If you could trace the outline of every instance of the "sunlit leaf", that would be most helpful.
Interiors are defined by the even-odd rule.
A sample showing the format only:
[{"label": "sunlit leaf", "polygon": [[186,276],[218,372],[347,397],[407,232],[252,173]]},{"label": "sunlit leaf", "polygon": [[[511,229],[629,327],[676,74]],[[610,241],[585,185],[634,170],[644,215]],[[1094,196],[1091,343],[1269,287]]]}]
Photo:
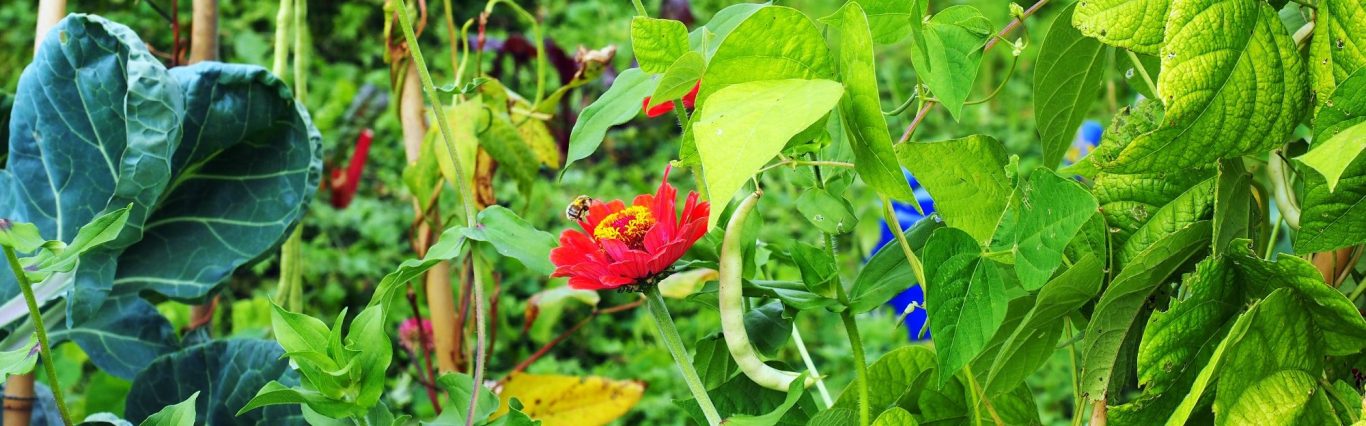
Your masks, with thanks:
[{"label": "sunlit leaf", "polygon": [[645,388],[642,382],[613,380],[600,377],[579,377],[560,375],[536,375],[519,373],[508,377],[499,396],[502,404],[492,416],[496,418],[508,413],[510,398],[517,398],[526,404],[523,412],[547,426],[566,425],[604,425],[622,416],[640,400]]}]

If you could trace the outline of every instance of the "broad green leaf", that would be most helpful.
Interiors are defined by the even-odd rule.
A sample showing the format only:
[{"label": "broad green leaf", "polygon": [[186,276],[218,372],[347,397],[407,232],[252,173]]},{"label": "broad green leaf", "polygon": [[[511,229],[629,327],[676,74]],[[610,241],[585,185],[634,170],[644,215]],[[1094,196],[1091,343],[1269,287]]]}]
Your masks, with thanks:
[{"label": "broad green leaf", "polygon": [[868,20],[857,2],[849,2],[836,13],[821,20],[832,26],[838,59],[837,63],[839,74],[848,94],[840,103],[841,112],[840,116],[856,158],[855,166],[858,173],[881,197],[911,202],[920,211],[919,206],[904,177],[893,153],[892,140],[881,107],[875,67],[872,37]]},{"label": "broad green leaf", "polygon": [[1005,173],[1007,159],[1004,146],[993,137],[982,135],[974,135],[963,138],[936,142],[916,142],[900,144],[895,150],[901,165],[907,168],[934,199],[936,211],[949,226],[961,229],[980,242],[988,243],[1006,207],[1013,188]]},{"label": "broad green leaf", "polygon": [[1157,241],[1137,256],[1113,279],[1096,304],[1081,347],[1084,358],[1081,382],[1083,395],[1090,400],[1105,400],[1122,345],[1130,338],[1129,334],[1150,294],[1194,254],[1207,246],[1212,231],[1209,222],[1198,222],[1179,230]]},{"label": "broad green leaf", "polygon": [[767,413],[760,415],[733,415],[724,421],[726,425],[743,426],[772,426],[778,424],[786,414],[799,401],[805,390],[803,385],[806,381],[807,372],[803,372],[789,384],[789,388],[782,404]]},{"label": "broad green leaf", "polygon": [[324,396],[315,391],[288,387],[277,381],[270,381],[261,387],[260,391],[239,410],[238,415],[246,414],[261,408],[279,408],[269,406],[292,405],[301,406],[302,416],[308,423],[326,426],[339,426],[349,424],[336,419],[352,416],[360,417],[362,413],[355,412],[354,405]]},{"label": "broad green leaf", "polygon": [[1251,324],[1258,313],[1258,307],[1267,302],[1263,300],[1250,308],[1248,312],[1239,315],[1230,328],[1229,332],[1224,336],[1209,357],[1209,361],[1200,369],[1198,374],[1181,401],[1166,422],[1167,426],[1177,426],[1186,424],[1195,408],[1203,400],[1202,396],[1211,383],[1226,365],[1227,354],[1248,332]]},{"label": "broad green leaf", "polygon": [[42,236],[37,226],[31,223],[16,223],[5,220],[0,220],[0,246],[8,247],[14,249],[19,253],[29,253],[39,249],[47,242]]},{"label": "broad green leaf", "polygon": [[1333,382],[1332,387],[1323,387],[1328,392],[1335,411],[1339,414],[1339,418],[1343,424],[1355,424],[1361,421],[1362,410],[1360,402],[1363,398],[1360,391],[1356,389],[1354,385],[1350,384],[1343,380],[1338,380]]},{"label": "broad green leaf", "polygon": [[[1043,150],[1043,166],[1053,168],[1059,164],[1075,138],[1077,130],[1097,99],[1107,68],[1107,48],[1097,40],[1085,37],[1063,18],[1054,22],[1043,42],[1033,80],[1035,120]],[[1075,6],[1070,6],[1061,12],[1063,17],[1069,16]],[[1084,3],[1097,3],[1092,0]]]},{"label": "broad green leaf", "polygon": [[911,33],[911,20],[922,20],[926,13],[928,2],[919,2],[918,8],[914,8],[916,2],[908,2],[901,0],[853,0],[853,2],[859,4],[866,14],[873,41],[879,44],[890,44],[898,42]]},{"label": "broad green leaf", "polygon": [[852,231],[859,221],[847,199],[834,195],[822,188],[811,188],[803,191],[797,200],[796,205],[798,211],[807,221],[826,234],[837,235]]},{"label": "broad green leaf", "polygon": [[1093,255],[1079,260],[1070,268],[1042,288],[1033,306],[1013,330],[997,352],[983,385],[988,396],[1001,394],[1022,384],[1026,378],[1046,362],[1053,352],[1062,328],[1064,318],[1077,310],[1098,293],[1104,276],[1103,263]]},{"label": "broad green leaf", "polygon": [[[900,347],[884,355],[868,367],[869,406],[872,412],[880,412],[896,405],[903,395],[918,390],[912,385],[921,381],[922,377],[935,375],[935,352],[927,346],[911,345]],[[844,409],[857,410],[859,402],[859,391],[853,386],[849,386],[839,397],[831,409]]]},{"label": "broad green leaf", "polygon": [[[346,361],[352,364],[350,371],[351,387],[356,393],[353,400],[349,401],[358,408],[369,409],[380,403],[380,398],[386,387],[386,372],[392,360],[393,347],[390,339],[386,333],[386,313],[383,307],[369,306],[364,309],[351,321],[350,328],[342,344],[343,352],[351,355]],[[343,317],[339,316],[337,323],[333,328],[334,332],[340,329]]]},{"label": "broad green leaf", "polygon": [[1295,239],[1295,252],[1302,253],[1329,251],[1366,242],[1366,156],[1358,156],[1345,170],[1336,187],[1330,190],[1323,176],[1312,172],[1300,173],[1304,180],[1304,188],[1302,192],[1300,228]]},{"label": "broad green leaf", "polygon": [[1344,172],[1361,154],[1366,148],[1366,121],[1352,126],[1335,134],[1326,140],[1316,143],[1310,151],[1297,159],[1313,169],[1323,177],[1326,181],[1329,192],[1333,192]]},{"label": "broad green leaf", "polygon": [[1228,351],[1223,369],[1219,372],[1214,403],[1216,425],[1259,424],[1322,424],[1335,418],[1322,390],[1318,389],[1318,378],[1322,375],[1323,363],[1322,343],[1302,301],[1294,293],[1281,290],[1272,293],[1248,313],[1252,316],[1247,330]]},{"label": "broad green leaf", "polygon": [[197,391],[182,402],[168,406],[150,416],[141,423],[140,426],[194,426],[196,418],[195,410],[199,392]]},{"label": "broad green leaf", "polygon": [[684,54],[671,64],[661,77],[658,84],[650,97],[649,108],[668,102],[682,98],[694,88],[703,75],[706,65],[703,55],[697,52],[689,52]]},{"label": "broad green leaf", "polygon": [[631,19],[631,43],[637,61],[643,71],[654,74],[662,73],[681,56],[688,51],[688,33],[684,24],[678,21],[665,19],[658,19],[641,16],[636,16]]},{"label": "broad green leaf", "polygon": [[[118,251],[140,239],[144,224],[171,176],[172,156],[180,139],[184,98],[175,80],[129,28],[93,15],[74,14],[60,21],[50,32],[19,79],[9,125],[9,147],[4,170],[0,172],[0,201],[5,201],[5,220],[35,224],[45,238],[65,242],[73,240],[77,230],[103,211],[134,204],[127,227],[118,240],[107,249],[87,255],[74,294],[70,296],[71,319],[78,322],[89,319],[109,292],[114,268],[100,266],[113,263]],[[8,299],[19,293],[12,277],[0,273],[0,299]]]},{"label": "broad green leaf", "polygon": [[705,53],[705,59],[711,59],[715,53],[722,41],[726,39],[734,29],[756,12],[770,6],[770,4],[750,3],[738,3],[726,7],[716,12],[704,26],[689,33],[689,45],[691,49]]},{"label": "broad green leaf", "polygon": [[[801,79],[830,79],[834,77],[833,66],[822,36],[812,21],[796,9],[780,6],[765,6],[751,12],[741,9],[726,18],[735,19],[744,18],[721,39],[710,57],[697,98],[697,105],[704,111],[711,96],[729,85],[764,80]],[[799,126],[799,131],[815,120]],[[712,198],[725,199],[714,194]],[[714,30],[718,35],[723,32]]]},{"label": "broad green leaf", "polygon": [[[171,74],[184,90],[185,108],[183,140],[172,161],[172,180],[153,213],[147,219],[143,239],[127,249],[119,259],[114,284],[155,292],[178,300],[201,301],[238,268],[280,245],[301,218],[321,179],[321,137],[301,105],[296,103],[286,85],[261,67],[228,64],[204,63],[172,69]],[[177,268],[166,268],[168,259],[176,259]]]},{"label": "broad green leaf", "polygon": [[507,208],[498,205],[494,205],[486,208],[478,214],[478,227],[474,229],[466,229],[464,234],[468,239],[486,242],[493,246],[501,255],[517,259],[531,271],[544,275],[550,275],[555,269],[549,260],[549,252],[557,243],[553,235],[535,228],[528,222]]},{"label": "broad green leaf", "polygon": [[[911,58],[917,74],[954,118],[958,120],[963,106],[975,82],[982,55],[982,49],[992,33],[991,22],[977,9],[970,6],[959,5],[947,7],[923,23],[918,19],[911,19],[913,43],[911,50]],[[911,8],[924,8],[918,2],[927,0],[917,0]]]},{"label": "broad green leaf", "polygon": [[830,297],[835,297],[834,286],[840,284],[837,264],[829,251],[823,248],[800,241],[794,241],[789,254],[801,273],[802,281],[811,292]]},{"label": "broad green leaf", "polygon": [[855,424],[859,421],[859,414],[856,410],[844,408],[833,408],[820,412],[811,418],[807,426],[843,426]]},{"label": "broad green leaf", "polygon": [[607,130],[613,126],[624,123],[639,114],[643,99],[651,94],[656,89],[657,81],[648,74],[638,69],[628,69],[617,76],[608,90],[582,110],[571,131],[568,152],[564,163],[566,169],[573,163],[588,157],[597,149],[605,137]]},{"label": "broad green leaf", "polygon": [[[698,110],[692,129],[702,164],[705,181],[711,198],[722,204],[726,203],[756,171],[780,152],[788,140],[828,113],[843,95],[843,89],[839,84],[828,80],[789,80],[758,81],[729,85],[717,92]],[[714,227],[724,209],[719,205],[711,210],[708,227]],[[714,63],[707,72],[717,68]]]},{"label": "broad green leaf", "polygon": [[880,413],[873,422],[873,426],[912,426],[919,424],[908,411],[899,407],[894,407]]},{"label": "broad green leaf", "polygon": [[1157,55],[1163,45],[1165,24],[1168,18],[1168,9],[1174,0],[1087,0],[1078,3],[1070,22],[1085,36],[1095,38],[1110,45],[1150,55]]},{"label": "broad green leaf", "polygon": [[1302,297],[1314,323],[1321,331],[1325,351],[1328,355],[1341,356],[1357,353],[1366,347],[1366,320],[1347,297],[1336,289],[1327,285],[1318,271],[1309,261],[1293,256],[1279,256],[1275,262],[1264,260],[1252,253],[1245,242],[1241,244],[1236,243],[1231,246],[1230,255],[1239,270],[1251,296],[1265,295],[1279,288],[1291,288]]},{"label": "broad green leaf", "polygon": [[[1119,155],[1113,167],[1128,172],[1174,170],[1210,164],[1217,159],[1265,152],[1284,143],[1306,110],[1309,92],[1303,62],[1290,35],[1270,6],[1262,2],[1241,0],[1174,0],[1171,5],[1161,56],[1163,73],[1158,77],[1159,96],[1166,108],[1164,120],[1160,129],[1137,138]],[[1210,31],[1216,25],[1220,31]]]},{"label": "broad green leaf", "polygon": [[1348,78],[1366,65],[1366,36],[1366,5],[1356,0],[1322,0],[1315,3],[1315,27],[1310,42],[1309,66],[1314,90],[1320,105],[1325,107],[1330,95]]},{"label": "broad green leaf", "polygon": [[811,292],[804,283],[787,281],[751,280],[745,280],[743,290],[745,297],[753,297],[774,298],[780,300],[786,306],[798,310],[802,310],[822,308],[838,312],[844,308],[833,296],[825,296]]},{"label": "broad green leaf", "polygon": [[933,338],[935,342],[940,373],[938,388],[942,389],[952,375],[977,356],[1004,320],[1008,299],[1004,288],[1003,267],[983,257],[981,245],[969,234],[955,228],[944,228],[934,233],[926,244],[923,256],[927,286],[925,299]]},{"label": "broad green leaf", "polygon": [[1185,390],[1193,384],[1200,371],[1210,360],[1215,349],[1243,307],[1243,293],[1231,264],[1223,258],[1210,257],[1199,263],[1193,273],[1184,277],[1182,284],[1184,298],[1173,300],[1167,311],[1154,311],[1143,331],[1143,337],[1139,345],[1137,362],[1138,382],[1143,394],[1129,403],[1111,408],[1110,415],[1113,421],[1137,424],[1154,424],[1166,421],[1183,399]]},{"label": "broad green leaf", "polygon": [[774,301],[747,311],[743,318],[744,326],[751,337],[754,348],[765,357],[776,357],[777,353],[791,338],[792,318],[784,318],[784,305],[780,302]]},{"label": "broad green leaf", "polygon": [[229,339],[214,341],[169,354],[157,359],[136,377],[128,394],[125,415],[131,421],[142,421],[166,406],[180,402],[196,392],[213,397],[198,398],[195,404],[196,424],[234,425],[241,424],[282,424],[302,421],[298,407],[293,405],[267,407],[238,414],[257,393],[270,382],[277,380],[286,383],[297,383],[297,376],[290,370],[288,360],[282,358],[283,352],[275,342],[249,339]]},{"label": "broad green leaf", "polygon": [[63,327],[49,330],[49,337],[54,345],[61,341],[70,340],[79,345],[89,356],[92,363],[111,375],[130,380],[160,356],[179,349],[178,337],[168,320],[150,303],[140,297],[135,293],[120,289],[108,298],[90,320],[69,328]]},{"label": "broad green leaf", "polygon": [[1195,223],[1207,220],[1214,209],[1216,178],[1210,178],[1190,188],[1155,211],[1133,233],[1115,253],[1115,264],[1122,271],[1127,265],[1155,243]]},{"label": "broad green leaf", "polygon": [[25,344],[12,350],[0,350],[0,379],[7,380],[9,376],[27,374],[33,370],[39,357],[37,340],[35,335],[30,335]]},{"label": "broad green leaf", "polygon": [[1312,140],[1315,146],[1329,140],[1337,134],[1366,120],[1366,71],[1358,70],[1339,82],[1338,86],[1326,94],[1327,98],[1318,109],[1313,121]]},{"label": "broad green leaf", "polygon": [[1260,209],[1254,202],[1251,188],[1252,176],[1246,169],[1241,159],[1220,160],[1218,167],[1218,175],[1215,185],[1215,195],[1213,203],[1213,254],[1217,256],[1222,254],[1232,240],[1250,238],[1250,233],[1254,224],[1253,211]]},{"label": "broad green leaf", "polygon": [[1063,250],[1081,228],[1097,210],[1097,202],[1091,194],[1075,182],[1048,170],[1039,170],[1031,175],[1027,186],[1023,187],[1018,207],[1009,213],[1017,218],[1011,222],[1003,221],[995,236],[998,241],[1013,241],[1009,248],[1015,256],[1015,269],[1023,288],[1031,291],[1040,288],[1046,283],[1063,261]]},{"label": "broad green leaf", "polygon": [[718,334],[713,334],[697,341],[692,363],[696,369],[705,388],[709,390],[718,388],[733,378],[738,371],[738,366],[730,354],[727,346],[722,335]]}]

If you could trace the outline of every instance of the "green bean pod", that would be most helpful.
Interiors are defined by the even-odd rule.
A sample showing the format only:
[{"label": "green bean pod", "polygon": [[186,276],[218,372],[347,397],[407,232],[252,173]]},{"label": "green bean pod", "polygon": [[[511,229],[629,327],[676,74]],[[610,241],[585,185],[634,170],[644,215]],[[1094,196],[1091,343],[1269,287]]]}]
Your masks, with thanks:
[{"label": "green bean pod", "polygon": [[[719,261],[719,306],[722,329],[730,354],[744,374],[752,381],[766,388],[786,392],[791,382],[798,377],[798,373],[776,369],[763,362],[752,345],[744,325],[744,313],[742,289],[743,256],[742,237],[744,221],[757,203],[762,192],[756,192],[741,202],[730,218],[721,247]],[[811,386],[815,380],[809,377],[805,380],[805,386]]]}]

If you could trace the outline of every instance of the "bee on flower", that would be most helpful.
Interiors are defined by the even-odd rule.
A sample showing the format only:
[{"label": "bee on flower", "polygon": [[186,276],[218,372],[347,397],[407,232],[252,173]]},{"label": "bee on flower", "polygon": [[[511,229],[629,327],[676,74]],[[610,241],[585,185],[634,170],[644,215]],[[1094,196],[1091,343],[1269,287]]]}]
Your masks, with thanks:
[{"label": "bee on flower", "polygon": [[567,229],[560,235],[560,245],[551,251],[550,258],[556,269],[552,276],[569,278],[569,285],[575,289],[602,290],[639,287],[654,284],[699,239],[706,233],[709,204],[698,200],[699,195],[690,190],[680,215],[676,207],[677,190],[667,182],[669,171],[666,167],[662,181],[655,194],[639,194],[629,206],[620,200],[604,202],[584,196],[578,197],[566,212],[582,229]]}]

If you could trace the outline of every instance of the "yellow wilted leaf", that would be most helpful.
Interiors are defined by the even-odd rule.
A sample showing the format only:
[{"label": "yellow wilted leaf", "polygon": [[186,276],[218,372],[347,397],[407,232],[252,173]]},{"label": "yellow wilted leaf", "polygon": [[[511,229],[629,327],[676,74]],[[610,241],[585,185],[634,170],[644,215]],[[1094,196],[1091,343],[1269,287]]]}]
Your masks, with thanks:
[{"label": "yellow wilted leaf", "polygon": [[580,377],[564,375],[540,375],[519,373],[511,376],[505,383],[500,394],[500,406],[493,418],[507,414],[510,400],[516,397],[524,406],[522,411],[533,419],[542,421],[543,426],[572,425],[604,425],[624,415],[641,399],[645,386],[643,382],[627,380],[612,380],[600,377]]}]

